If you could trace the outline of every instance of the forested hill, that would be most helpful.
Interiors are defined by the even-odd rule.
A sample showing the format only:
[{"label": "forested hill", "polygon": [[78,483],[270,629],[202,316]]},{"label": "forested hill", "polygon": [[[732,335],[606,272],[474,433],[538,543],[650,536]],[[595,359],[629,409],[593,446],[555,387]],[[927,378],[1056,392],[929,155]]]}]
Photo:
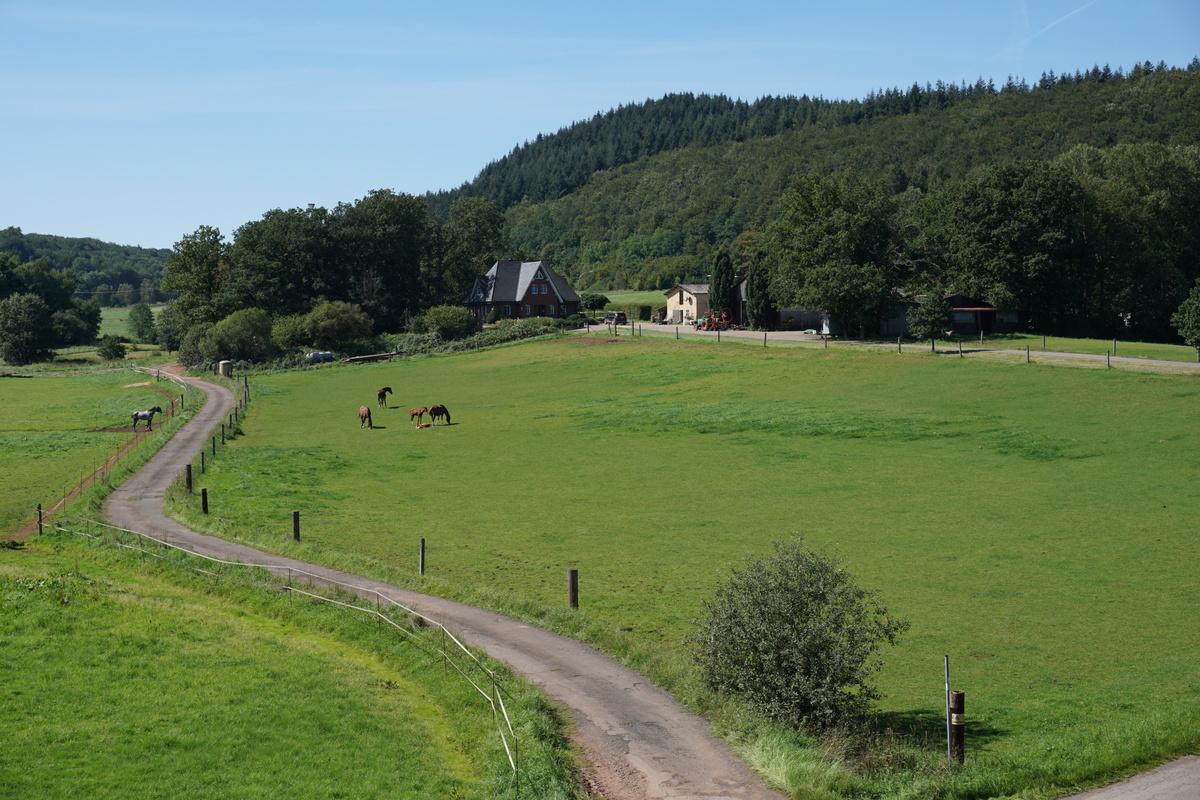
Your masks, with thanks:
[{"label": "forested hill", "polygon": [[443,217],[455,197],[485,197],[508,212],[510,237],[527,256],[548,258],[569,276],[586,276],[582,286],[657,288],[677,279],[702,276],[714,249],[765,227],[775,200],[797,174],[853,171],[860,177],[882,179],[896,194],[912,187],[925,192],[961,178],[974,168],[1013,160],[1049,160],[1082,143],[1099,148],[1149,142],[1183,146],[1200,142],[1200,59],[1183,69],[1145,63],[1127,71],[1096,67],[1070,75],[1044,74],[1035,84],[1011,78],[1001,86],[981,80],[972,85],[929,84],[876,92],[861,100],[835,101],[808,97],[764,98],[749,104],[718,96],[675,95],[619,108],[519,147],[487,167],[469,185],[427,197],[433,215]]},{"label": "forested hill", "polygon": [[17,226],[0,230],[0,253],[12,253],[23,263],[45,258],[51,269],[72,270],[77,283],[77,292],[89,296],[97,292],[105,293],[105,287],[115,291],[123,285],[139,289],[148,281],[155,288],[159,287],[170,250],[117,245],[90,238],[76,238],[23,232]]}]

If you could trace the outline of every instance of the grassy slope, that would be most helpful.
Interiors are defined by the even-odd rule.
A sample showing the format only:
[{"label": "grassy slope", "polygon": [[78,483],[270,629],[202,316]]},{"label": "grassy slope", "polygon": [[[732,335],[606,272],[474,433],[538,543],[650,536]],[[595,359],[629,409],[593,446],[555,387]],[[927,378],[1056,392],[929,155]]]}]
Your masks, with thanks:
[{"label": "grassy slope", "polygon": [[[411,566],[419,536],[429,542],[430,572],[462,586],[484,586],[554,608],[563,605],[566,569],[579,568],[585,615],[666,652],[677,651],[723,569],[793,532],[841,553],[853,571],[914,626],[879,678],[893,720],[936,737],[940,724],[942,653],[951,654],[955,686],[968,691],[969,743],[978,772],[963,778],[963,796],[988,796],[996,787],[968,789],[972,780],[1006,787],[1066,785],[1147,757],[1135,741],[1162,755],[1196,745],[1200,700],[1191,667],[1200,655],[1200,620],[1192,612],[1198,544],[1191,532],[1200,497],[1192,479],[1197,465],[1196,379],[854,352],[706,348],[669,343],[597,344],[573,340],[414,362],[272,376],[258,380],[247,431],[205,479],[216,516],[231,520],[242,537],[285,547],[291,510],[302,510],[307,544]],[[359,431],[354,411],[385,384],[395,388],[394,410],[375,413],[384,430]],[[414,431],[403,410],[437,402],[450,406],[455,425]]]},{"label": "grassy slope", "polygon": [[7,678],[0,686],[0,727],[6,732],[0,754],[0,797],[208,798],[339,797],[477,797],[485,796],[496,754],[490,716],[465,682],[444,679],[440,662],[412,646],[389,647],[386,655],[319,630],[329,607],[288,606],[280,597],[247,604],[205,589],[186,578],[180,583],[68,542],[58,546],[59,556],[38,548],[0,556],[0,643]]}]

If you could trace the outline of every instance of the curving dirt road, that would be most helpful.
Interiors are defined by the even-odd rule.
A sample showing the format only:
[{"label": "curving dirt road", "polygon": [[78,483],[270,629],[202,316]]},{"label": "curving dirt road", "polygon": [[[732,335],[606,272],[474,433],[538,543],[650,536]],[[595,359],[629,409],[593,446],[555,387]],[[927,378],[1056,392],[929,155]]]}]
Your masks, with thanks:
[{"label": "curving dirt road", "polygon": [[[218,538],[199,534],[162,515],[162,501],[167,487],[209,440],[212,430],[229,414],[234,398],[226,388],[188,378],[209,397],[203,409],[144,468],[109,497],[103,512],[114,525],[150,534],[205,555],[306,571],[328,581],[354,586],[366,598],[378,592],[452,628],[465,641],[508,664],[567,709],[591,764],[584,777],[592,793],[610,800],[758,798],[780,800],[784,796],[770,790],[710,732],[709,725],[641,676],[578,642],[501,615],[326,568],[268,554]],[[1118,784],[1089,792],[1071,800],[1197,800],[1200,796],[1200,757],[1189,756]]]},{"label": "curving dirt road", "polygon": [[203,409],[137,474],[112,494],[103,508],[106,517],[117,526],[146,533],[200,553],[226,559],[304,570],[322,579],[350,585],[366,597],[380,593],[448,626],[464,641],[511,665],[515,671],[534,683],[569,711],[578,738],[592,764],[584,777],[592,793],[613,800],[641,800],[645,798],[781,800],[783,796],[770,790],[710,731],[709,726],[639,674],[620,665],[579,642],[491,612],[333,570],[272,555],[214,537],[199,534],[162,515],[162,502],[166,489],[207,442],[215,426],[228,415],[234,400],[228,389],[192,379],[209,397]]}]

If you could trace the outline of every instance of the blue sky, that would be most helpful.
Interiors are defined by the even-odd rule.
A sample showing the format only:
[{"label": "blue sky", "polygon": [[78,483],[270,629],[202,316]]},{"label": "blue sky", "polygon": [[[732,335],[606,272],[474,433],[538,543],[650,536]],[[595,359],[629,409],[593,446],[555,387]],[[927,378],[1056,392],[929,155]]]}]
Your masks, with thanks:
[{"label": "blue sky", "polygon": [[878,88],[1016,76],[1035,81],[1043,71],[1070,72],[1097,64],[1126,68],[1147,60],[1185,67],[1200,51],[1200,4],[1194,0],[1021,0],[1014,2],[825,2],[609,2],[604,4],[459,2],[257,2],[0,2],[0,140],[6,164],[0,175],[0,226],[66,236],[88,236],[124,244],[166,248],[201,225],[217,226],[226,235],[271,209],[352,202],[376,187],[412,193],[456,187],[524,141],[616,107],[673,92],[720,93],[748,100],[770,94],[856,98]]}]

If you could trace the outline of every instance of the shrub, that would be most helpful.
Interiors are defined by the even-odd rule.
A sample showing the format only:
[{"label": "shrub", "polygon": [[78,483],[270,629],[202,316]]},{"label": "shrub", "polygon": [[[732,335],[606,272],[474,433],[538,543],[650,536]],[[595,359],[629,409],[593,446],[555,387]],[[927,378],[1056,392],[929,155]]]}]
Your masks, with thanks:
[{"label": "shrub", "polygon": [[883,643],[892,644],[909,625],[906,620],[892,619],[872,594],[858,587],[833,558],[809,548],[799,538],[775,543],[773,556],[749,559],[741,570],[735,569],[716,591],[705,618],[690,639],[704,679],[714,690],[736,695],[772,719],[813,731],[823,731],[866,712],[870,702],[881,696],[868,681],[881,665],[876,653]]},{"label": "shrub", "polygon": [[283,350],[299,347],[307,343],[308,335],[305,323],[306,315],[298,314],[278,318],[273,322],[271,332],[271,340],[276,347]]},{"label": "shrub", "polygon": [[448,341],[464,338],[475,332],[475,319],[467,308],[463,306],[443,305],[430,308],[419,318],[421,325],[414,326],[413,333],[436,333],[444,340]]},{"label": "shrub", "polygon": [[320,349],[331,350],[347,342],[371,336],[373,326],[370,318],[358,305],[340,301],[318,303],[305,318],[305,327],[310,342]]},{"label": "shrub", "polygon": [[499,317],[499,312],[497,308],[493,307],[489,312],[486,318],[487,324],[494,324],[498,321]]},{"label": "shrub", "polygon": [[236,311],[213,326],[201,340],[199,346],[200,351],[208,361],[229,360],[241,360],[252,361],[259,360],[271,354],[273,347],[271,340],[272,324],[269,315],[262,309],[251,308]]},{"label": "shrub", "polygon": [[126,347],[119,337],[112,335],[105,335],[101,340],[98,349],[98,355],[103,359],[107,361],[123,360],[126,355]]}]

